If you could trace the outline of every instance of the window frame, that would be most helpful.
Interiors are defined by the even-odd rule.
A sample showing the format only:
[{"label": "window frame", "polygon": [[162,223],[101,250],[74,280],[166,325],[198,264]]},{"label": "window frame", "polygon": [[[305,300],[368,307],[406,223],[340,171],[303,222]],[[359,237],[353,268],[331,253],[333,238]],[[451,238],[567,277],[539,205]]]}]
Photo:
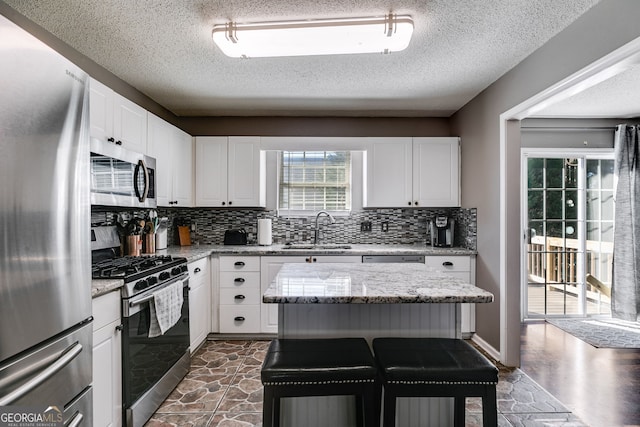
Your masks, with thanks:
[{"label": "window frame", "polygon": [[345,149],[341,150],[334,147],[327,148],[317,147],[306,149],[298,150],[290,149],[276,150],[276,161],[274,174],[275,188],[275,208],[277,216],[289,218],[306,218],[315,217],[318,211],[306,210],[289,210],[280,208],[280,191],[281,179],[280,174],[282,166],[282,151],[310,152],[327,151],[341,151],[350,152],[350,162],[351,160],[350,173],[351,207],[349,210],[339,210],[341,211],[330,210],[326,211],[332,215],[338,217],[346,217],[351,216],[352,212],[362,209],[363,179],[362,174],[364,151],[360,150]]}]

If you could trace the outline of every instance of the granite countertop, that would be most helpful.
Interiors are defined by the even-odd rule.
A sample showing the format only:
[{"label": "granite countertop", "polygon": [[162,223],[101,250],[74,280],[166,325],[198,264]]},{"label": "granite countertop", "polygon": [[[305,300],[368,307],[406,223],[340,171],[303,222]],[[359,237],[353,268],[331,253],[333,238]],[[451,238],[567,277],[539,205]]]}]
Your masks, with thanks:
[{"label": "granite countertop", "polygon": [[119,290],[120,288],[124,286],[124,280],[120,279],[92,279],[92,298],[95,298],[113,291]]},{"label": "granite countertop", "polygon": [[407,263],[399,264],[351,264],[329,263],[323,264],[285,263],[262,297],[264,303],[328,304],[340,304],[344,303],[359,304],[434,303],[487,303],[493,301],[493,294],[476,287],[458,278],[436,270],[422,264]]},{"label": "granite countertop", "polygon": [[[395,244],[361,244],[315,245],[307,244],[312,248],[298,249],[292,249],[287,245],[275,244],[270,246],[247,245],[240,246],[224,245],[207,245],[171,246],[163,250],[155,251],[159,255],[169,255],[186,258],[189,263],[213,255],[280,256],[289,255],[293,256],[308,255],[433,255],[476,255],[475,251],[463,248],[435,248],[422,244],[399,245]],[[105,279],[93,279],[92,284],[92,298],[96,297],[118,289],[124,285],[123,280]],[[349,250],[343,247],[350,246]]]},{"label": "granite countertop", "polygon": [[[422,244],[333,244],[322,245],[302,244],[308,247],[303,249],[291,248],[287,245],[279,244],[274,244],[269,246],[247,245],[240,246],[226,245],[208,245],[172,246],[164,250],[158,251],[156,253],[188,258],[186,259],[191,262],[210,255],[253,255],[257,256],[312,255],[434,255],[476,255],[476,251],[458,247],[450,248],[436,248]],[[343,247],[350,246],[349,250]]]}]

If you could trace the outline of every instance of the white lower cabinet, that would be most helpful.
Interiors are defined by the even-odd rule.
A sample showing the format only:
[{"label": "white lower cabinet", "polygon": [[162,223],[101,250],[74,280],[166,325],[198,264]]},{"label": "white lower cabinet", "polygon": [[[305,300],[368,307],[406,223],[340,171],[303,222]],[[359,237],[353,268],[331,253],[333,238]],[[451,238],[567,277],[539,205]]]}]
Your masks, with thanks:
[{"label": "white lower cabinet", "polygon": [[[476,269],[475,264],[476,260],[474,256],[456,255],[458,256],[429,256],[425,257],[425,263],[432,268],[443,271],[460,278],[474,285],[476,282]],[[466,303],[461,305],[461,326],[463,338],[469,338],[475,331],[475,304]]]},{"label": "white lower cabinet", "polygon": [[92,311],[94,319],[93,326],[93,423],[88,423],[96,427],[110,426],[117,427],[122,425],[122,371],[121,338],[120,293],[116,291],[92,299]]},{"label": "white lower cabinet", "polygon": [[189,275],[189,318],[190,340],[190,348],[192,355],[205,340],[210,330],[211,324],[211,278],[209,257],[188,263]]},{"label": "white lower cabinet", "polygon": [[260,282],[260,256],[220,256],[219,264],[219,327],[220,333],[261,333],[260,318],[261,301]]},{"label": "white lower cabinet", "polygon": [[[361,263],[362,256],[351,256],[311,255],[309,256],[297,255],[291,256],[262,256],[260,269],[261,273],[260,286],[260,296],[264,293],[271,283],[284,263],[312,263],[316,262],[323,263]],[[278,304],[266,304],[261,302],[261,333],[277,333],[278,329]]]}]

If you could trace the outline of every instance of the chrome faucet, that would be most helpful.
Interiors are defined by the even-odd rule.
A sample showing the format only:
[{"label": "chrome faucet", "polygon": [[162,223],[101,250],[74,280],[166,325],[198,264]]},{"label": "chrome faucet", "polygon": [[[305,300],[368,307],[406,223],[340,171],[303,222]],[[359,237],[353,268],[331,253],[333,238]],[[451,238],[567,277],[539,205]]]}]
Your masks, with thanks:
[{"label": "chrome faucet", "polygon": [[325,211],[320,211],[316,216],[315,225],[314,236],[314,240],[313,244],[318,244],[319,238],[319,223],[318,225],[319,218],[322,214],[327,215],[329,219],[331,224],[335,224],[336,222],[335,218],[332,215]]}]

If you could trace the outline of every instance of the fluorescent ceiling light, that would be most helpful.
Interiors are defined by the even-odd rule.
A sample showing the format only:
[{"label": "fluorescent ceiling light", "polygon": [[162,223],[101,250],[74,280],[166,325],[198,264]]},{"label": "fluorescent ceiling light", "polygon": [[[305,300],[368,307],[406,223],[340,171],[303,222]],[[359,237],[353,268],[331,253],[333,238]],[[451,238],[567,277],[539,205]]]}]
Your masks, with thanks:
[{"label": "fluorescent ceiling light", "polygon": [[213,40],[226,56],[240,58],[349,54],[360,53],[388,53],[401,51],[408,46],[413,30],[413,22],[410,16],[388,15],[384,17],[343,19],[294,21],[271,22],[240,24],[232,22],[214,26],[212,33]]}]

